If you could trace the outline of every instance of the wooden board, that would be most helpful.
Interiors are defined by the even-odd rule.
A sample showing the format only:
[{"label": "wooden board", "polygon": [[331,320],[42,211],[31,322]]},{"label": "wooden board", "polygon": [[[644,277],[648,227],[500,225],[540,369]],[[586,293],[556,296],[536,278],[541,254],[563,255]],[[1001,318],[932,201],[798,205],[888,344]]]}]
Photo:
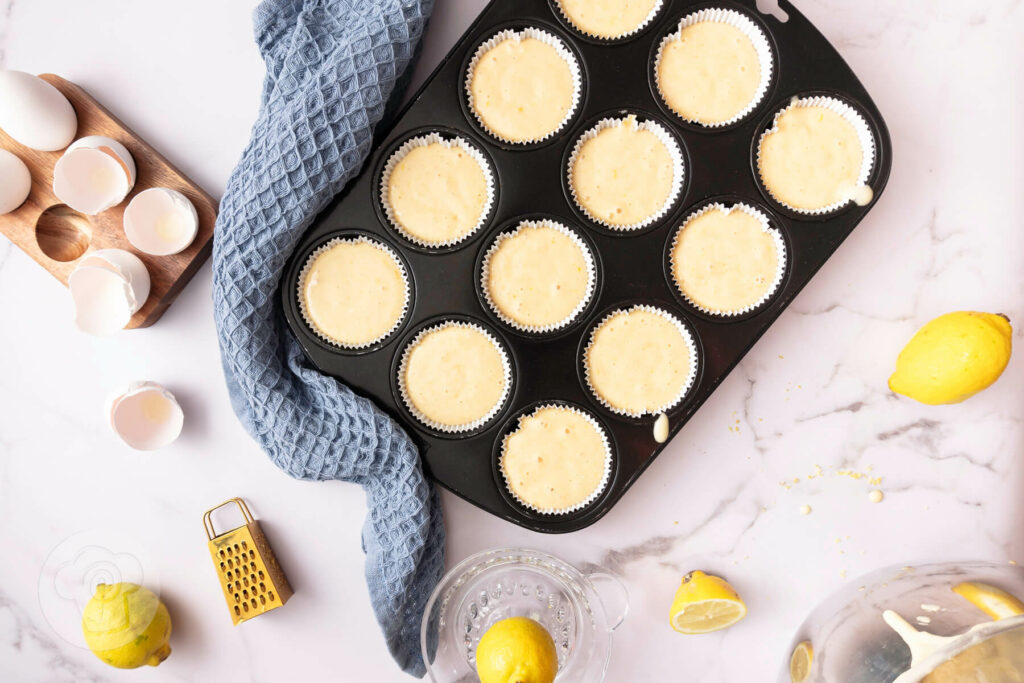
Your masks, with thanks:
[{"label": "wooden board", "polygon": [[[91,135],[102,135],[121,142],[133,156],[137,170],[137,181],[124,202],[94,216],[83,215],[62,204],[52,192],[53,167],[64,151],[49,152],[37,151],[19,144],[0,129],[0,147],[14,153],[26,163],[32,176],[32,186],[27,201],[13,212],[0,216],[0,231],[66,286],[69,275],[83,256],[99,249],[120,248],[134,253],[145,263],[151,278],[151,291],[148,299],[127,325],[126,329],[146,327],[156,322],[211,253],[218,202],[77,85],[52,74],[39,75],[68,98],[77,113],[78,127],[75,139]],[[183,193],[195,206],[199,219],[198,235],[190,246],[178,254],[167,256],[152,256],[138,251],[127,241],[122,226],[124,209],[137,193],[153,187],[167,187]]]}]

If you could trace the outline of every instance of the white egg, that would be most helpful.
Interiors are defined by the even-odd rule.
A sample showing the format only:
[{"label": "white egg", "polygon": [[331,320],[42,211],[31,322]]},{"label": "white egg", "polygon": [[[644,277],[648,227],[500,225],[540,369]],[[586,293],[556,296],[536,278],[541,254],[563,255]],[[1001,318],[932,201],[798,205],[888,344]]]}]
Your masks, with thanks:
[{"label": "white egg", "polygon": [[133,158],[125,146],[116,140],[103,136],[88,136],[75,141],[55,164],[53,178],[53,192],[65,204],[75,210],[88,215],[95,215],[122,202],[133,187],[136,179],[136,168]]},{"label": "white egg", "polygon": [[27,198],[31,188],[31,176],[28,168],[20,158],[7,150],[0,149],[0,215],[8,213],[18,208]]},{"label": "white egg", "polygon": [[139,450],[154,450],[168,445],[178,437],[183,426],[184,414],[173,394],[156,382],[135,382],[111,402],[110,409],[110,423],[113,430],[128,446]]},{"label": "white egg", "polygon": [[124,213],[123,224],[126,237],[135,248],[147,254],[162,256],[179,253],[192,243],[198,231],[198,215],[194,206],[183,193],[167,188],[150,188],[139,193],[130,201]]},{"label": "white egg", "polygon": [[68,285],[75,307],[75,324],[81,331],[98,336],[108,336],[124,328],[148,298],[151,286],[151,279],[144,263],[132,253],[121,249],[103,249],[92,253],[82,259],[68,279]]},{"label": "white egg", "polygon": [[56,151],[67,147],[74,138],[77,128],[77,118],[73,107],[64,95],[51,84],[36,76],[24,72],[0,70],[0,128],[18,142],[30,148],[42,151]]}]

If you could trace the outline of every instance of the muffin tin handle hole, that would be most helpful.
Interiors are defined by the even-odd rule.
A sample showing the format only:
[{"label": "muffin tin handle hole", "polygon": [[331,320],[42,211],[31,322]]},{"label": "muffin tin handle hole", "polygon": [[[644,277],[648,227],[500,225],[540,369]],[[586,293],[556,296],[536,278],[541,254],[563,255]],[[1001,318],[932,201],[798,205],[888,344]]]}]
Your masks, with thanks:
[{"label": "muffin tin handle hole", "polygon": [[779,0],[756,0],[756,5],[757,9],[760,13],[774,17],[781,23],[786,23],[789,19],[789,14],[780,7]]},{"label": "muffin tin handle hole", "polygon": [[588,578],[594,586],[608,617],[609,631],[614,631],[624,622],[629,610],[629,596],[627,588],[621,579],[607,572],[599,571],[588,574]]},{"label": "muffin tin handle hole", "polygon": [[41,251],[51,259],[62,262],[74,261],[83,255],[87,250],[91,241],[91,224],[86,216],[63,204],[55,204],[42,212],[36,222],[35,230],[37,243]]}]

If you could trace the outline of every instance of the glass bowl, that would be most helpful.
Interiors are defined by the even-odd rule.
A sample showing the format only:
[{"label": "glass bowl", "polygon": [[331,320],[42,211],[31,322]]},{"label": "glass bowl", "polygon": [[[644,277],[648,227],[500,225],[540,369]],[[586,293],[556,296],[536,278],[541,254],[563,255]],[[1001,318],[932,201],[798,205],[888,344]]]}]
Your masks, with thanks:
[{"label": "glass bowl", "polygon": [[[598,683],[604,679],[610,658],[612,633],[624,620],[628,607],[628,596],[622,583],[610,574],[600,571],[586,574],[557,557],[533,549],[495,549],[473,555],[452,568],[443,578],[427,602],[421,628],[421,647],[428,674],[434,683],[476,682],[475,651],[481,637],[496,621],[515,616],[529,617],[544,626],[554,639],[559,663],[558,682],[580,681]],[[596,585],[603,585],[604,600]]]}]

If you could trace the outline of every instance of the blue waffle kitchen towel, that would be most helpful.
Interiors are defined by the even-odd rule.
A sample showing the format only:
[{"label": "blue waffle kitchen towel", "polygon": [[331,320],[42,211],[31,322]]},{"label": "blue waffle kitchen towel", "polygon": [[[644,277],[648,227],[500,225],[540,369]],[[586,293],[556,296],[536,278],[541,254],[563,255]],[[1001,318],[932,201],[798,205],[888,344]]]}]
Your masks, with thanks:
[{"label": "blue waffle kitchen towel", "polygon": [[213,290],[216,322],[224,369],[234,409],[245,426],[279,468],[298,479],[350,481],[365,487],[370,511],[362,533],[371,602],[392,654],[404,671],[422,677],[424,668],[419,648],[419,627],[426,600],[443,572],[444,529],[437,492],[425,480],[417,450],[403,430],[369,400],[310,366],[285,324],[277,294],[284,264],[311,221],[360,169],[371,148],[373,131],[398,93],[432,9],[433,0],[266,0],[254,11],[255,35],[267,68],[261,107],[250,141],[229,180],[217,220],[213,256]]}]

